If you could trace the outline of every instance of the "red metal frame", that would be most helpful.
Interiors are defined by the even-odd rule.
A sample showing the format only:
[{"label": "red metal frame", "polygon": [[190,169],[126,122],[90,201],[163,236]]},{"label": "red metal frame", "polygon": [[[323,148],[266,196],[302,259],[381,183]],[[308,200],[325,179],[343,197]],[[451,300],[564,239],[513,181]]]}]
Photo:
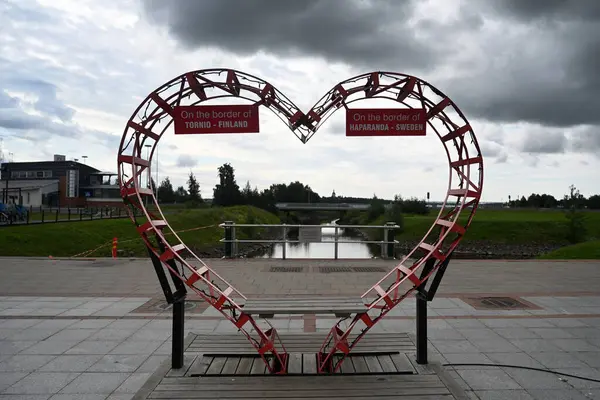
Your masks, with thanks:
[{"label": "red metal frame", "polygon": [[[318,373],[337,372],[346,356],[364,335],[384,316],[434,273],[459,243],[471,223],[481,196],[483,181],[483,160],[474,134],[466,118],[451,100],[437,89],[416,77],[390,72],[375,72],[359,75],[336,85],[306,114],[268,82],[254,76],[230,69],[209,69],[185,73],[168,82],[149,94],[132,115],[127,124],[119,147],[118,168],[121,195],[128,207],[129,215],[147,246],[171,272],[228,319],[245,335],[258,352],[272,373],[286,373],[288,355],[275,329],[265,319],[263,327],[234,300],[236,296],[246,300],[244,295],[217,274],[187,247],[169,225],[157,202],[155,195],[142,180],[149,175],[152,158],[159,140],[172,125],[173,107],[185,103],[189,105],[226,97],[236,97],[267,107],[283,120],[302,142],[306,143],[336,110],[358,100],[377,98],[391,99],[409,108],[426,108],[429,126],[441,140],[447,155],[450,171],[448,188],[444,206],[451,196],[458,199],[450,212],[442,208],[435,221],[420,243],[389,273],[362,296],[367,302],[368,311],[353,316],[349,325],[342,328],[343,318],[335,323],[318,353]],[[426,276],[418,277],[417,273],[429,258],[436,258],[436,265]],[[466,221],[459,222],[459,216],[464,209],[470,212]],[[412,265],[406,267],[408,258],[414,258],[418,252],[423,252]],[[349,335],[363,325],[357,336],[350,342]],[[147,158],[142,157],[143,148],[147,146],[151,149]],[[140,219],[132,212],[136,208],[141,210],[144,217]],[[153,212],[145,204],[146,199],[151,200]],[[184,253],[190,253],[191,259],[184,258]],[[170,233],[168,242],[165,233]]]}]

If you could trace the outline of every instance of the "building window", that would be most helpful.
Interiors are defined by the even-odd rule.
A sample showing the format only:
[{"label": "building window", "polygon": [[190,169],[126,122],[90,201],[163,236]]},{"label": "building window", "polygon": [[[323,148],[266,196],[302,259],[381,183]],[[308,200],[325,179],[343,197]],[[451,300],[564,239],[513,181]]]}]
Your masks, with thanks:
[{"label": "building window", "polygon": [[27,171],[26,173],[26,177],[29,178],[35,178],[36,176],[36,175],[35,171]]},{"label": "building window", "polygon": [[44,172],[42,171],[37,171],[36,173],[36,177],[39,178],[43,178],[44,176]]},{"label": "building window", "polygon": [[11,178],[14,179],[19,177],[19,172],[17,171],[11,171]]},{"label": "building window", "polygon": [[26,178],[27,176],[25,171],[19,171],[18,175],[19,173],[19,176],[17,177],[22,178]]},{"label": "building window", "polygon": [[79,187],[79,170],[67,170],[67,186],[66,191],[67,197],[72,198],[78,197]]},{"label": "building window", "polygon": [[50,170],[46,170],[48,171],[43,171],[43,177],[46,178],[51,178],[52,176],[52,171]]}]

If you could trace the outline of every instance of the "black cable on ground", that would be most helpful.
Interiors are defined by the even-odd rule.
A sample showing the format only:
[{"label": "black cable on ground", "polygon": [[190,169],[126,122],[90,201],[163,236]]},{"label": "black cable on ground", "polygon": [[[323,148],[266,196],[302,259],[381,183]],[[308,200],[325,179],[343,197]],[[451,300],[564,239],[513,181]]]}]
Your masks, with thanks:
[{"label": "black cable on ground", "polygon": [[600,380],[598,379],[589,378],[556,371],[548,369],[539,368],[523,366],[514,365],[506,364],[498,364],[476,363],[457,363],[455,364],[450,363],[441,365],[451,367],[464,366],[499,367],[523,369],[544,372],[550,373],[583,380],[600,383]]}]

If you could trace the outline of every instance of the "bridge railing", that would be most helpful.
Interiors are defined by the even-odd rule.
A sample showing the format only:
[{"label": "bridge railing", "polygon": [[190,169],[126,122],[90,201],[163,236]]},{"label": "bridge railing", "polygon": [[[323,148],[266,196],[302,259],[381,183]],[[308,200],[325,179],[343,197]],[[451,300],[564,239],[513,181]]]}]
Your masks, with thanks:
[{"label": "bridge railing", "polygon": [[[225,233],[224,238],[220,239],[220,242],[224,243],[226,258],[235,258],[238,254],[238,244],[243,243],[283,244],[282,249],[282,258],[286,260],[286,244],[291,243],[329,243],[333,244],[334,250],[334,259],[339,259],[339,244],[350,243],[379,244],[381,249],[381,258],[394,258],[394,247],[398,242],[395,238],[395,231],[401,227],[394,222],[388,222],[384,225],[319,225],[285,224],[238,224],[232,221],[226,221],[218,226],[223,228]],[[246,227],[280,228],[279,239],[238,239],[236,232],[237,228],[243,228]],[[364,240],[358,241],[340,240],[340,229],[378,229],[383,230],[383,240]],[[324,228],[334,229],[333,241],[322,241],[322,229]],[[299,229],[299,237],[297,240],[288,238],[289,229]]]}]

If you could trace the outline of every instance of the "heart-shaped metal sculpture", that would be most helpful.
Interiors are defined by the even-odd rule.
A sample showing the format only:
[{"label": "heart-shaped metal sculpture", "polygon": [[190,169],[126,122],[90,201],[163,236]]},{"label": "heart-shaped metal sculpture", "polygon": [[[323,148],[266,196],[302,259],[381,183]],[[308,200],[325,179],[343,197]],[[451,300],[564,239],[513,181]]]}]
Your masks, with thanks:
[{"label": "heart-shaped metal sculpture", "polygon": [[[326,93],[308,113],[304,113],[271,84],[257,77],[230,69],[207,69],[187,73],[173,79],[151,93],[136,109],[126,126],[118,152],[118,170],[121,193],[139,233],[148,247],[151,257],[160,261],[167,268],[177,287],[185,292],[185,284],[219,311],[239,329],[256,349],[272,373],[286,373],[288,355],[275,329],[268,324],[268,329],[260,326],[254,317],[245,313],[242,302],[247,298],[216,273],[187,247],[170,227],[152,191],[145,182],[158,141],[172,124],[175,106],[199,104],[207,100],[225,97],[241,98],[270,109],[287,124],[291,131],[305,144],[334,112],[358,100],[379,98],[393,100],[405,108],[419,107],[426,111],[428,129],[437,135],[445,149],[449,164],[449,182],[446,197],[434,223],[421,241],[400,263],[362,295],[366,309],[336,322],[325,338],[321,349],[316,349],[319,373],[337,372],[346,356],[366,333],[392,309],[415,290],[425,292],[428,278],[432,277],[431,285],[440,285],[436,273],[445,269],[450,257],[471,223],[481,197],[483,182],[483,159],[472,128],[458,107],[443,93],[428,83],[413,76],[381,71],[363,74],[339,83]],[[149,157],[143,157],[143,147],[150,147]],[[457,198],[450,208],[445,207],[449,198]],[[461,212],[467,210],[468,216],[459,220]],[[151,200],[154,211],[150,211],[146,199]],[[144,214],[141,218],[134,213],[135,208]],[[190,253],[192,258],[183,258],[184,253]],[[346,320],[350,321],[345,327],[341,324]],[[169,231],[171,241],[164,235]]]}]

